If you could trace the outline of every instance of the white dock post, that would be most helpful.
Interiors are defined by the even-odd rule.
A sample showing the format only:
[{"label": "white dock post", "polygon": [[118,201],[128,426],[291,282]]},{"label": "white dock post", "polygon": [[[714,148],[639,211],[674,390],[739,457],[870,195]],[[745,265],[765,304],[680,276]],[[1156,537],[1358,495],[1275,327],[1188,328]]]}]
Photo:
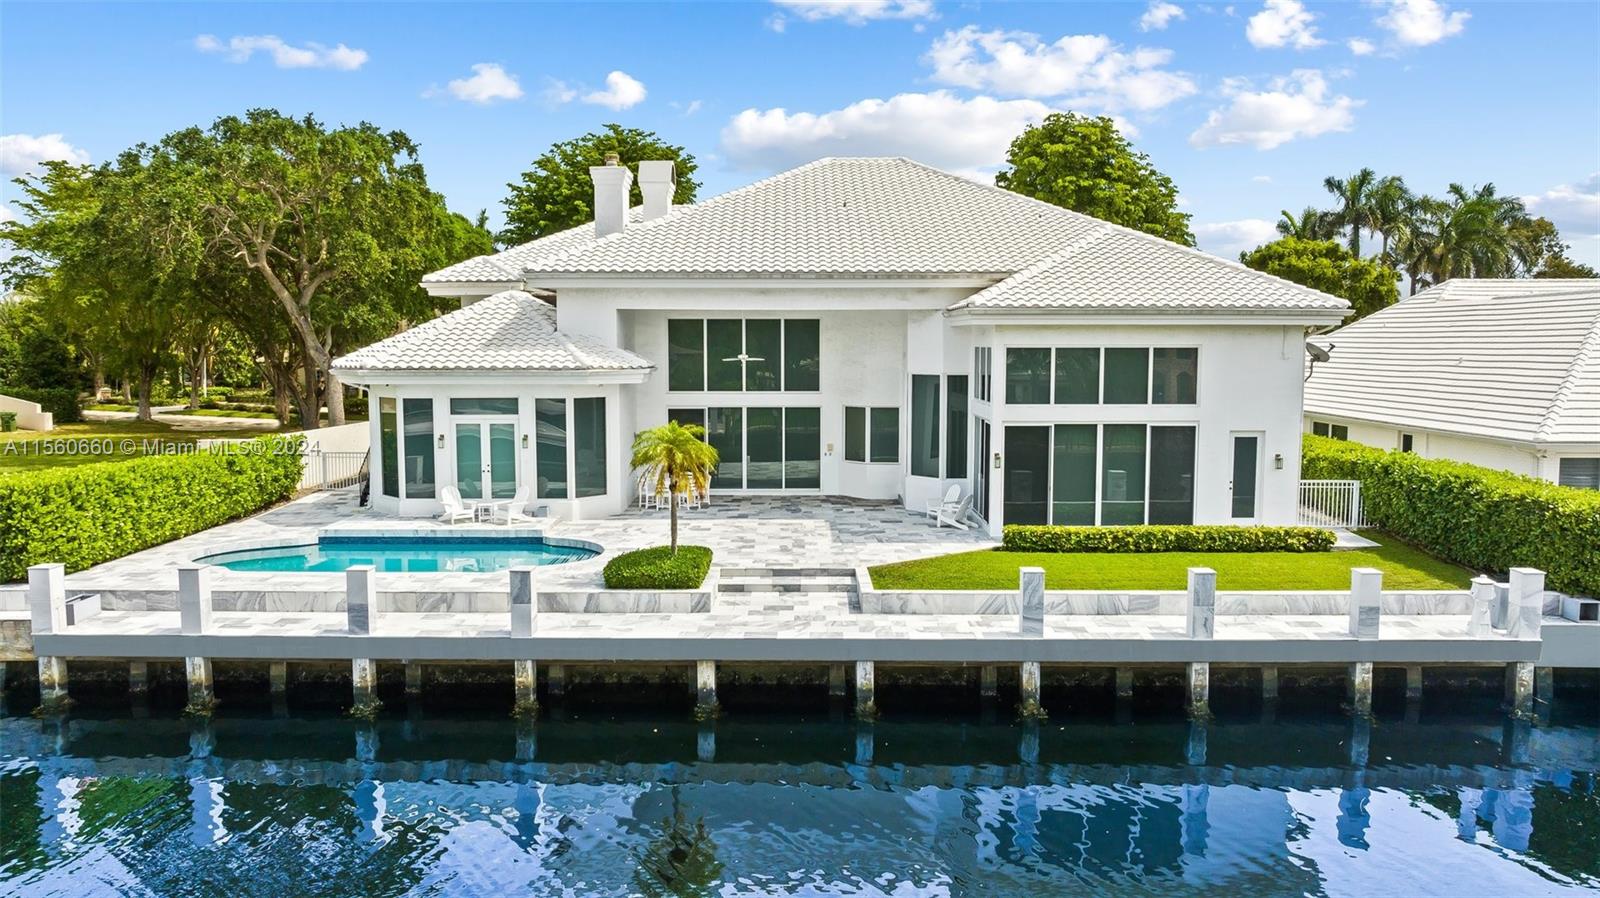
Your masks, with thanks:
[{"label": "white dock post", "polygon": [[1042,567],[1021,567],[1019,571],[1019,635],[1028,638],[1042,638],[1044,634],[1044,571]]},{"label": "white dock post", "polygon": [[1405,670],[1406,681],[1405,690],[1405,699],[1408,704],[1420,703],[1423,696],[1423,667],[1419,665],[1406,665]]},{"label": "white dock post", "polygon": [[695,671],[696,705],[694,711],[695,718],[702,721],[715,718],[719,712],[716,682],[717,666],[714,660],[702,660],[696,662]]},{"label": "white dock post", "polygon": [[185,711],[192,716],[200,717],[209,716],[215,701],[211,659],[204,657],[185,657],[185,671],[187,684],[188,706]]},{"label": "white dock post", "polygon": [[178,596],[181,632],[185,635],[202,635],[209,631],[213,612],[211,590],[211,577],[209,567],[195,564],[178,565]]},{"label": "white dock post", "polygon": [[979,672],[979,691],[981,699],[990,700],[997,698],[998,694],[998,665],[981,665]]},{"label": "white dock post", "polygon": [[1480,575],[1471,579],[1471,611],[1468,630],[1468,635],[1475,638],[1489,637],[1494,635],[1492,621],[1494,608],[1497,598],[1496,584],[1489,576]]},{"label": "white dock post", "polygon": [[1352,568],[1351,573],[1351,592],[1349,610],[1349,635],[1359,640],[1377,640],[1380,635],[1382,572],[1374,568]]},{"label": "white dock post", "polygon": [[1510,710],[1513,717],[1522,721],[1533,718],[1534,704],[1535,664],[1531,661],[1519,661],[1508,665],[1508,685],[1511,691],[1510,702]]},{"label": "white dock post", "polygon": [[855,665],[855,712],[857,717],[869,720],[877,716],[875,701],[875,664],[871,661],[857,661]]},{"label": "white dock post", "polygon": [[373,635],[377,630],[375,568],[370,565],[355,565],[346,570],[346,594],[347,632],[351,635]]},{"label": "white dock post", "polygon": [[1539,639],[1541,630],[1545,573],[1533,568],[1519,567],[1510,569],[1507,625],[1507,636],[1513,638]]},{"label": "white dock post", "polygon": [[1213,639],[1215,622],[1215,593],[1216,571],[1205,567],[1192,567],[1187,569],[1187,636],[1191,639]]},{"label": "white dock post", "polygon": [[1261,697],[1264,704],[1271,704],[1277,702],[1279,697],[1279,668],[1275,665],[1267,665],[1260,668],[1261,678]]},{"label": "white dock post", "polygon": [[1348,676],[1349,694],[1352,713],[1358,717],[1370,717],[1372,712],[1373,674],[1373,662],[1364,662],[1351,663]]},{"label": "white dock post", "polygon": [[65,712],[68,701],[68,676],[65,658],[40,656],[37,660],[41,714],[50,715]]},{"label": "white dock post", "polygon": [[1209,707],[1209,662],[1190,662],[1187,666],[1187,711],[1191,718],[1204,719],[1210,716]]},{"label": "white dock post", "polygon": [[1114,670],[1115,690],[1115,696],[1119,704],[1132,700],[1134,693],[1134,669],[1129,667],[1119,667]]},{"label": "white dock post", "polygon": [[287,687],[288,670],[286,661],[273,661],[268,663],[269,694],[276,699],[286,695]]},{"label": "white dock post", "polygon": [[66,627],[65,606],[64,565],[59,563],[33,565],[28,568],[28,598],[30,610],[31,632],[34,636],[64,632]]},{"label": "white dock post", "polygon": [[530,566],[521,566],[510,569],[510,598],[511,634],[513,638],[528,638],[536,634],[537,606],[534,579],[534,568]]},{"label": "white dock post", "polygon": [[352,686],[353,712],[377,703],[376,694],[376,665],[372,659],[354,658],[352,662]]},{"label": "white dock post", "polygon": [[129,665],[129,694],[136,700],[143,699],[148,693],[148,663],[143,660],[130,660]]},{"label": "white dock post", "polygon": [[554,700],[564,698],[566,685],[565,667],[561,664],[549,664],[547,668],[547,695]]},{"label": "white dock post", "polygon": [[1535,667],[1534,680],[1534,708],[1536,717],[1547,722],[1554,698],[1554,685],[1553,668],[1548,666]]},{"label": "white dock post", "polygon": [[1038,720],[1047,718],[1047,713],[1041,704],[1041,664],[1036,661],[1027,661],[1020,664],[1020,695],[1019,716],[1025,720]]},{"label": "white dock post", "polygon": [[530,659],[514,659],[513,664],[514,702],[514,717],[535,717],[538,711],[537,692],[537,662]]},{"label": "white dock post", "polygon": [[404,662],[403,668],[405,696],[411,700],[420,697],[422,690],[422,665],[416,662],[408,660]]},{"label": "white dock post", "polygon": [[836,663],[829,665],[828,692],[830,699],[843,699],[848,691],[849,669],[847,664]]}]

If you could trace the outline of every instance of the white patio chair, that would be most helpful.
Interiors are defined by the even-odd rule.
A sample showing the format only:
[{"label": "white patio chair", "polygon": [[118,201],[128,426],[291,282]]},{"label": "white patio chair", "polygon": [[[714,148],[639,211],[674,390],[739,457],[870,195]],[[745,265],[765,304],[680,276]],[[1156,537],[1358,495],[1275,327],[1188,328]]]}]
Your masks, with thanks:
[{"label": "white patio chair", "polygon": [[526,484],[517,488],[512,499],[504,502],[495,503],[492,515],[493,522],[499,524],[526,523],[535,522],[535,518],[525,512],[530,498],[530,489]]},{"label": "white patio chair", "polygon": [[927,516],[931,519],[936,519],[939,513],[948,507],[952,507],[959,502],[961,493],[961,484],[952,484],[941,499],[927,501],[926,506]]},{"label": "white patio chair", "polygon": [[438,519],[449,524],[453,524],[463,521],[471,521],[475,519],[475,512],[464,505],[458,489],[453,485],[444,485],[440,491],[440,500],[445,509]]},{"label": "white patio chair", "polygon": [[971,509],[973,500],[970,494],[955,503],[942,507],[935,515],[935,523],[936,529],[948,525],[954,528],[962,530],[969,529],[965,519]]}]

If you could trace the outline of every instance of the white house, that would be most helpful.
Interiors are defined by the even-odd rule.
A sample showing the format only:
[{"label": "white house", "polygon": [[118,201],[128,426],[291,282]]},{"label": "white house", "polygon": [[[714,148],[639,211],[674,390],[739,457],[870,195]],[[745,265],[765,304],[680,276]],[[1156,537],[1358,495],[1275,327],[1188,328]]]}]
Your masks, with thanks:
[{"label": "white house", "polygon": [[1579,487],[1600,488],[1600,280],[1475,279],[1448,281],[1313,341],[1332,350],[1330,360],[1315,364],[1306,386],[1306,430],[1384,448],[1411,451],[1428,458],[1448,458]]},{"label": "white house", "polygon": [[975,497],[974,512],[995,535],[1003,523],[1291,523],[1297,503],[1304,344],[1307,327],[1335,324],[1348,314],[1347,302],[1170,242],[899,158],[831,158],[811,163],[692,206],[671,207],[672,164],[639,163],[643,206],[626,208],[632,172],[620,165],[594,167],[596,222],[426,276],[430,293],[460,297],[464,308],[337,360],[338,375],[371,393],[374,504],[403,516],[434,513],[438,486],[455,483],[466,497],[510,496],[519,483],[534,486],[534,505],[573,519],[618,513],[635,494],[627,457],[634,432],[672,420],[704,424],[721,457],[713,494],[788,493],[902,500],[916,510],[954,483]]}]

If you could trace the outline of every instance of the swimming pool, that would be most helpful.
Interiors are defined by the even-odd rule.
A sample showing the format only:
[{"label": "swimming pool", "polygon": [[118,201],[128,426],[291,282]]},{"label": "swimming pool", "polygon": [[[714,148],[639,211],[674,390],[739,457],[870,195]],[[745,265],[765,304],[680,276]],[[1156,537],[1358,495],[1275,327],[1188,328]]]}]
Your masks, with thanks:
[{"label": "swimming pool", "polygon": [[549,544],[537,537],[518,538],[329,536],[311,544],[230,551],[204,556],[195,561],[237,571],[283,572],[341,572],[358,565],[373,565],[378,571],[422,573],[439,572],[481,573],[506,570],[512,567],[552,565],[584,560],[598,554],[594,548]]}]

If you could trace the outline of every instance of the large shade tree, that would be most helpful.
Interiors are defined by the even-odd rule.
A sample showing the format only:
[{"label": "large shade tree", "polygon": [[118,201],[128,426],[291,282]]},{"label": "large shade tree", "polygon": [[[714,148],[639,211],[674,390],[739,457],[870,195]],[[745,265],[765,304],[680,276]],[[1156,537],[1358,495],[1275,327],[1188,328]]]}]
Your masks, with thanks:
[{"label": "large shade tree", "polygon": [[1288,236],[1241,254],[1241,260],[1246,266],[1349,300],[1356,318],[1364,317],[1398,301],[1398,273],[1374,260],[1359,258],[1334,240],[1307,240],[1292,236]]},{"label": "large shade tree", "polygon": [[[509,195],[504,199],[506,226],[497,237],[503,245],[520,244],[594,220],[593,187],[588,168],[605,164],[607,154],[616,153],[622,164],[635,168],[640,161],[673,160],[676,180],[673,202],[680,205],[694,202],[700,183],[693,178],[697,168],[696,158],[681,146],[670,144],[654,132],[612,124],[574,139],[555,143],[534,161],[518,182],[508,184]],[[636,177],[629,205],[643,202]]]},{"label": "large shade tree", "polygon": [[996,174],[995,183],[1003,188],[1189,246],[1195,245],[1188,215],[1177,210],[1178,191],[1171,179],[1156,169],[1146,154],[1136,152],[1109,117],[1090,117],[1068,112],[1050,114],[1040,124],[1030,126],[1012,141],[1007,156],[1008,167]]}]

